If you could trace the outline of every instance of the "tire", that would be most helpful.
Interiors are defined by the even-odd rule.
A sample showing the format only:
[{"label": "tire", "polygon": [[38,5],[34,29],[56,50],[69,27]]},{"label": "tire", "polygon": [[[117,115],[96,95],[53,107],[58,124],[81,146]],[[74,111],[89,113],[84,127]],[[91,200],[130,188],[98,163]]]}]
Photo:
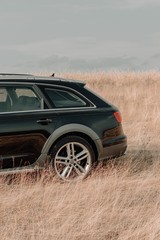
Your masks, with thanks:
[{"label": "tire", "polygon": [[81,180],[87,177],[90,172],[92,168],[92,166],[95,161],[95,155],[91,145],[84,139],[78,136],[66,136],[55,144],[52,149],[51,152],[51,164],[59,178],[60,178],[65,181],[74,181]]}]

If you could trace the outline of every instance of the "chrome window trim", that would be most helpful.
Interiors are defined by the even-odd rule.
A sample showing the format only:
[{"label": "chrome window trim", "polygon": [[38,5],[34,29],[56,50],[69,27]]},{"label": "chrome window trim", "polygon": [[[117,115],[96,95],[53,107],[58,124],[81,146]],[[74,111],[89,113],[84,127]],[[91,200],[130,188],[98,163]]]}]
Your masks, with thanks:
[{"label": "chrome window trim", "polygon": [[[96,107],[94,103],[93,103],[85,96],[80,93],[76,90],[67,86],[52,84],[39,83],[35,85],[39,86],[43,86],[45,89],[45,87],[49,87],[54,88],[54,87],[58,89],[63,90],[65,89],[70,91],[74,93],[82,98],[82,101],[84,98],[84,102],[86,100],[87,102],[91,104],[91,105]],[[45,98],[46,98],[46,97],[44,94]],[[85,107],[84,105],[83,109]],[[90,106],[85,106],[88,107]],[[57,109],[59,108],[54,108]],[[66,108],[68,108],[67,106]],[[43,92],[42,93],[43,95]]]},{"label": "chrome window trim", "polygon": [[76,110],[82,110],[97,109],[97,108],[96,106],[93,106],[89,107],[83,107],[67,108],[57,108],[53,109],[55,108],[49,109],[41,109],[35,110],[17,111],[4,112],[0,112],[0,115],[8,114],[21,113],[26,113],[41,112],[49,112],[53,111],[54,112],[61,111]]},{"label": "chrome window trim", "polygon": [[[48,107],[48,101],[46,97],[38,86],[49,87],[53,88],[55,87],[59,89],[64,89],[68,90],[72,92],[75,92],[77,95],[82,97],[82,99],[85,99],[89,104],[90,102],[91,106],[75,107],[56,108],[41,109],[35,110],[19,111],[1,112],[0,111],[0,115],[4,114],[15,113],[22,113],[27,112],[25,113],[34,112],[44,111],[42,112],[51,111],[55,111],[53,112],[59,111],[76,110],[91,109],[95,109],[98,107],[93,103],[85,96],[80,93],[76,90],[67,86],[54,84],[43,83],[39,83],[37,79],[37,83],[33,82],[14,82],[10,81],[4,82],[0,82],[0,87],[6,85],[4,86],[11,85],[17,85],[24,86],[22,85],[28,86],[34,89],[35,92],[41,100],[43,97],[43,103],[46,102]],[[45,101],[46,99],[47,101],[47,102]]]}]

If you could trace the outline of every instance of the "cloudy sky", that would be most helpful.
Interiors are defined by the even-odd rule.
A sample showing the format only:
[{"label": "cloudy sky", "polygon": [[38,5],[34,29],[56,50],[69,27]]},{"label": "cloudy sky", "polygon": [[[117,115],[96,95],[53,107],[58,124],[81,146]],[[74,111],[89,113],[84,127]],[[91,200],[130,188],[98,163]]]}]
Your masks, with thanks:
[{"label": "cloudy sky", "polygon": [[12,1],[6,0],[0,0],[0,72],[56,72],[67,71],[126,70],[141,70],[160,69],[160,0],[16,0]]}]

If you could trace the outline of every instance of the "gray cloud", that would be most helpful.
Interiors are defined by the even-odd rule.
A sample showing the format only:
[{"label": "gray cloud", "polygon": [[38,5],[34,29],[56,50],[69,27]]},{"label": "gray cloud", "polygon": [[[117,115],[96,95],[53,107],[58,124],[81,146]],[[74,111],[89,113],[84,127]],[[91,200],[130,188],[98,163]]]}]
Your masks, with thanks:
[{"label": "gray cloud", "polygon": [[[9,62],[0,65],[4,68],[0,71],[15,72],[43,72],[47,72],[47,73],[51,72],[55,72],[78,71],[97,71],[126,70],[144,70],[153,68],[157,70],[157,64],[160,58],[160,54],[152,57],[152,58],[144,60],[133,57],[109,57],[96,59],[88,60],[81,58],[77,58],[71,59],[65,56],[61,57],[56,55],[52,55],[48,57],[39,59],[32,57],[34,56],[24,55],[23,54],[15,51],[14,55],[19,57],[17,58],[11,58]],[[21,58],[21,61],[18,60]]]},{"label": "gray cloud", "polygon": [[108,1],[110,2],[110,7],[117,9],[133,9],[153,7],[160,7],[160,1],[158,0],[120,0],[122,1],[117,0]]},{"label": "gray cloud", "polygon": [[125,70],[140,70],[143,68],[144,70],[149,69],[154,66],[150,60],[149,58],[148,60],[145,64],[145,60],[140,59],[133,57],[108,57],[96,59],[88,60],[80,58],[78,59],[70,59],[66,57],[60,57],[53,55],[48,58],[39,61],[37,66],[42,72],[45,71],[53,72],[78,71],[100,71]]},{"label": "gray cloud", "polygon": [[1,34],[0,41],[0,62],[2,70],[27,71],[41,71],[41,69],[48,71],[53,70],[59,71],[66,70],[90,70],[95,69],[106,70],[115,68],[120,69],[143,69],[147,66],[149,68],[157,66],[159,58],[152,55],[160,52],[159,42],[160,38],[159,24],[160,18],[159,12],[160,2],[159,0],[85,0],[66,0],[68,1],[60,0],[32,0],[25,1],[21,0],[9,1],[2,0],[0,11],[0,30]]}]

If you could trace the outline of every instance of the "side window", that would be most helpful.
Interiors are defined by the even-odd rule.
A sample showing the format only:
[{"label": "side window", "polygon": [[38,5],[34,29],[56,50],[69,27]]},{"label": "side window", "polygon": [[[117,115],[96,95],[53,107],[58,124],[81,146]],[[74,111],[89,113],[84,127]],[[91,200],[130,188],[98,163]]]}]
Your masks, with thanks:
[{"label": "side window", "polygon": [[10,86],[6,86],[8,87],[4,87],[0,88],[0,112],[18,111],[37,110],[41,109],[42,107],[41,101],[32,89],[33,88],[28,87]]},{"label": "side window", "polygon": [[5,112],[10,111],[11,107],[11,100],[6,89],[7,88],[1,87],[0,90],[0,112]]},{"label": "side window", "polygon": [[14,91],[16,96],[16,100],[14,104],[13,105],[13,111],[33,110],[37,110],[41,109],[41,103],[40,99],[39,99],[31,88],[19,87],[18,87],[14,89]]},{"label": "side window", "polygon": [[79,107],[83,107],[87,105],[85,101],[79,97],[79,96],[72,92],[71,91],[58,89],[46,88],[45,91],[53,105],[57,108],[62,108]]}]

